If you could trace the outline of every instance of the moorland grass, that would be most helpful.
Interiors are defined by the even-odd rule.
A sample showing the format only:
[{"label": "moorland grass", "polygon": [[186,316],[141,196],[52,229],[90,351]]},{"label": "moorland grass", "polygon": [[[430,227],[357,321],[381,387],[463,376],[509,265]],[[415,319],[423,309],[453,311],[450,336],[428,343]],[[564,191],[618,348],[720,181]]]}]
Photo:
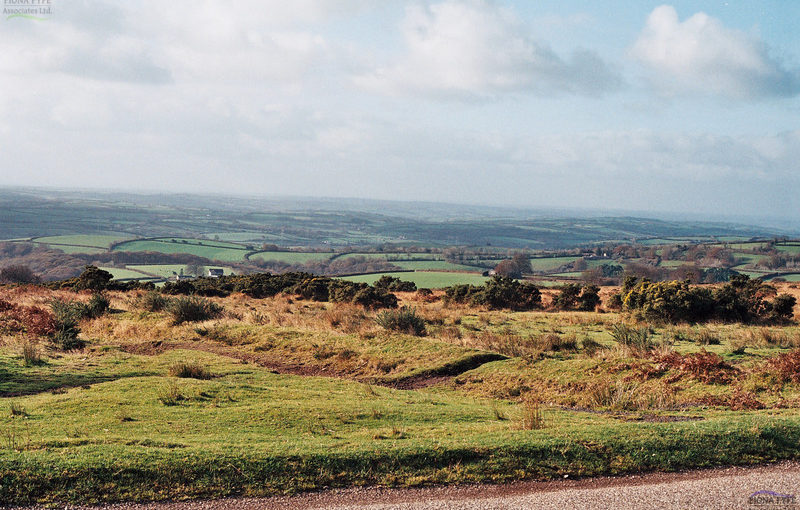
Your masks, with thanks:
[{"label": "moorland grass", "polygon": [[[632,421],[625,417],[542,408],[531,411],[509,403],[470,398],[451,391],[407,391],[370,387],[354,382],[325,378],[278,375],[251,365],[242,365],[216,356],[202,355],[202,363],[213,366],[219,377],[212,380],[183,379],[172,383],[163,376],[124,378],[55,394],[45,393],[11,400],[11,405],[25,409],[25,416],[0,415],[0,425],[8,434],[26,438],[0,450],[0,500],[17,503],[65,501],[85,502],[282,494],[329,487],[370,484],[407,486],[437,483],[497,482],[528,478],[572,477],[760,462],[796,457],[800,451],[800,420],[795,413],[698,411],[699,421],[668,423]],[[176,351],[139,361],[154,370],[182,359],[187,353]],[[507,420],[496,419],[498,406]]]},{"label": "moorland grass", "polygon": [[[569,312],[507,312],[443,303],[432,296],[401,292],[401,303],[414,308],[426,324],[427,337],[385,330],[373,320],[378,313],[351,305],[310,302],[284,296],[261,300],[239,295],[208,300],[224,308],[225,315],[200,323],[174,324],[168,311],[143,306],[147,293],[107,293],[110,306],[119,312],[79,321],[84,351],[60,352],[39,341],[43,362],[26,365],[18,337],[0,337],[0,492],[0,501],[16,503],[208,498],[231,495],[268,495],[356,485],[410,486],[437,483],[498,482],[534,478],[570,477],[762,462],[800,457],[800,357],[800,330],[797,326],[683,325],[668,326],[636,324],[631,327],[648,327],[647,349],[631,349],[614,340],[615,326],[624,322],[617,313]],[[62,291],[5,289],[1,297],[34,306],[71,298]],[[274,367],[301,367],[303,375],[275,374]]]}]

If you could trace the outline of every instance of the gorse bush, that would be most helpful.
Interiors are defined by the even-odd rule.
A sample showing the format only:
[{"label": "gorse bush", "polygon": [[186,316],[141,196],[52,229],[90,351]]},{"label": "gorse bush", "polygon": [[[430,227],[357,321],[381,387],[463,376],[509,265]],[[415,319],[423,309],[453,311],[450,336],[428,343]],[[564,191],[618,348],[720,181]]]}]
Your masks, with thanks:
[{"label": "gorse bush", "polygon": [[404,281],[398,278],[387,275],[383,275],[372,285],[377,289],[381,289],[386,291],[407,292],[412,292],[417,290],[416,284],[414,282]]},{"label": "gorse bush", "polygon": [[169,305],[168,310],[173,320],[173,324],[177,325],[186,322],[194,322],[212,319],[220,316],[224,309],[219,305],[207,299],[192,296],[190,297],[180,297],[171,301]]},{"label": "gorse bush", "polygon": [[537,286],[529,283],[523,283],[507,277],[495,276],[482,286],[468,285],[456,285],[446,289],[445,293],[447,302],[464,303],[479,305],[485,305],[492,309],[530,310],[541,307],[541,294]]},{"label": "gorse bush", "polygon": [[568,310],[593,311],[600,304],[599,287],[592,285],[586,285],[582,287],[579,285],[570,283],[559,288],[560,292],[555,297],[553,301],[553,308],[560,310]]},{"label": "gorse bush", "polygon": [[727,284],[713,291],[707,288],[691,287],[688,280],[678,281],[652,282],[646,279],[639,281],[634,277],[626,278],[620,295],[623,309],[638,318],[646,320],[675,323],[680,322],[702,322],[710,320],[717,320],[725,322],[759,323],[782,322],[791,320],[796,302],[794,297],[786,294],[778,295],[775,288],[757,279],[754,280],[745,275],[734,275]]},{"label": "gorse bush", "polygon": [[398,299],[384,288],[376,288],[363,283],[359,283],[319,276],[307,273],[293,272],[276,275],[264,273],[248,275],[232,275],[215,278],[200,278],[190,281],[168,282],[162,289],[163,294],[176,295],[193,295],[211,297],[223,297],[235,292],[241,292],[251,297],[258,298],[271,297],[280,293],[293,294],[301,298],[323,302],[327,301],[357,304],[369,308],[396,308]]},{"label": "gorse bush", "polygon": [[75,301],[67,301],[55,299],[49,303],[55,319],[55,331],[53,335],[53,342],[64,350],[69,350],[81,348],[86,344],[77,338],[80,331],[79,324],[80,320],[89,316],[88,308],[85,304]]},{"label": "gorse bush", "polygon": [[86,313],[87,317],[94,318],[100,317],[110,309],[110,303],[106,296],[100,293],[97,293],[92,295],[92,296],[86,305]]},{"label": "gorse bush", "polygon": [[154,312],[165,310],[170,303],[171,299],[155,291],[150,291],[143,295],[142,295],[138,302],[140,307],[147,311]]},{"label": "gorse bush", "polygon": [[395,310],[386,310],[381,312],[376,316],[375,321],[377,324],[388,330],[408,333],[417,336],[423,336],[427,333],[424,319],[416,314],[416,309],[405,307]]}]

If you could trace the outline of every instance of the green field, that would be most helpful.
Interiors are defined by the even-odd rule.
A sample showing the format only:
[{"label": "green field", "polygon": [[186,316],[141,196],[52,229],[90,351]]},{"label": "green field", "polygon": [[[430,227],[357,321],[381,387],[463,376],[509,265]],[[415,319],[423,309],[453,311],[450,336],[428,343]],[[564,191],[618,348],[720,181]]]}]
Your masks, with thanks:
[{"label": "green field", "polygon": [[139,271],[128,268],[104,267],[99,268],[107,271],[112,274],[114,279],[149,279],[152,277]]},{"label": "green field", "polygon": [[344,279],[356,282],[362,282],[371,284],[384,275],[400,278],[401,280],[414,282],[418,288],[429,288],[433,289],[446,287],[458,284],[465,284],[482,285],[488,278],[478,274],[443,272],[421,272],[409,272],[385,273],[344,277]]},{"label": "green field", "polygon": [[786,245],[780,244],[782,245],[775,245],[775,249],[780,252],[789,254],[796,255],[800,254],[800,244],[784,244]]},{"label": "green field", "polygon": [[272,260],[283,262],[289,264],[303,264],[312,261],[322,261],[330,259],[333,254],[325,252],[305,252],[271,251],[264,251],[255,253],[249,257],[250,260],[259,259],[267,261]]},{"label": "green field", "polygon": [[660,267],[671,268],[676,268],[684,265],[689,263],[687,261],[677,260],[662,260],[659,265]]},{"label": "green field", "polygon": [[60,235],[56,236],[37,237],[31,240],[31,242],[45,245],[51,248],[60,250],[67,254],[90,254],[106,252],[112,243],[124,240],[130,238],[130,236],[107,235]]},{"label": "green field", "polygon": [[440,260],[419,260],[415,261],[390,261],[392,264],[404,269],[419,271],[459,271],[482,272],[486,270],[485,268],[461,264],[456,264]]},{"label": "green field", "polygon": [[552,257],[550,258],[531,258],[530,262],[533,270],[545,272],[555,270],[564,265],[575,261],[580,257]]},{"label": "green field", "polygon": [[36,242],[51,245],[62,245],[84,247],[91,247],[108,249],[111,244],[116,242],[123,241],[130,238],[130,236],[108,235],[62,235],[58,236],[53,236],[39,237],[32,240]]},{"label": "green field", "polygon": [[136,240],[122,243],[114,247],[114,251],[150,251],[164,253],[188,253],[213,260],[230,261],[243,261],[248,251],[244,246],[226,242],[179,238],[162,238],[151,240]]},{"label": "green field", "polygon": [[388,252],[376,253],[370,253],[372,252],[362,253],[355,252],[353,253],[346,253],[337,258],[345,258],[362,257],[370,259],[383,259],[391,261],[432,261],[441,260],[442,258],[441,254],[429,253],[431,254],[423,253]]},{"label": "green field", "polygon": [[[127,265],[126,267],[131,270],[154,275],[165,278],[168,278],[176,274],[181,274],[181,270],[185,271],[186,265],[180,264],[151,264],[149,265]],[[225,275],[232,274],[232,269],[225,267],[210,265],[209,266],[205,266],[207,274],[207,268],[222,268]]]},{"label": "green field", "polygon": [[104,253],[109,250],[106,248],[88,247],[68,245],[49,244],[45,246],[47,246],[52,249],[60,250],[66,254],[93,254]]},{"label": "green field", "polygon": [[[792,273],[794,274],[783,275],[779,277],[789,282],[800,282],[800,273]],[[768,277],[764,279],[768,280],[773,279]]]},{"label": "green field", "polygon": [[751,264],[756,263],[766,258],[766,255],[756,254],[751,254],[739,252],[733,252],[733,255],[736,259],[741,261],[741,265]]}]

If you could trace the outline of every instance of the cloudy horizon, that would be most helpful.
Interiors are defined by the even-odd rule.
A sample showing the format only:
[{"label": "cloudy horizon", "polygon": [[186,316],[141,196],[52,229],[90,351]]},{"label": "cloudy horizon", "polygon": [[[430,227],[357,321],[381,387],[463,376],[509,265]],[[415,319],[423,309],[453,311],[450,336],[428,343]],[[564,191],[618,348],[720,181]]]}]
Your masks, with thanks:
[{"label": "cloudy horizon", "polygon": [[15,17],[0,19],[0,82],[0,134],[3,140],[2,185],[246,194],[373,198],[539,208],[574,208],[792,217],[800,207],[798,100],[800,93],[800,40],[793,27],[800,5],[773,0],[748,5],[720,2],[557,3],[468,0],[431,2],[331,0],[237,2],[236,9],[220,2],[111,2],[51,0],[52,12],[43,20]]}]

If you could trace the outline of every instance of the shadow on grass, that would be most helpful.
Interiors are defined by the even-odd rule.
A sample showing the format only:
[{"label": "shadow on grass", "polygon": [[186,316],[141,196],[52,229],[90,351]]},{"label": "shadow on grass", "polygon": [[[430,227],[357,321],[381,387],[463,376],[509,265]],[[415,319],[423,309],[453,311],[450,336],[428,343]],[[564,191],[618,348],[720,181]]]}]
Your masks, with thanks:
[{"label": "shadow on grass", "polygon": [[0,360],[0,398],[30,395],[51,391],[65,390],[69,388],[79,387],[131,377],[138,377],[160,375],[155,371],[136,371],[120,373],[74,372],[57,372],[37,370],[47,366],[46,364],[33,367],[22,367],[6,360]]}]

